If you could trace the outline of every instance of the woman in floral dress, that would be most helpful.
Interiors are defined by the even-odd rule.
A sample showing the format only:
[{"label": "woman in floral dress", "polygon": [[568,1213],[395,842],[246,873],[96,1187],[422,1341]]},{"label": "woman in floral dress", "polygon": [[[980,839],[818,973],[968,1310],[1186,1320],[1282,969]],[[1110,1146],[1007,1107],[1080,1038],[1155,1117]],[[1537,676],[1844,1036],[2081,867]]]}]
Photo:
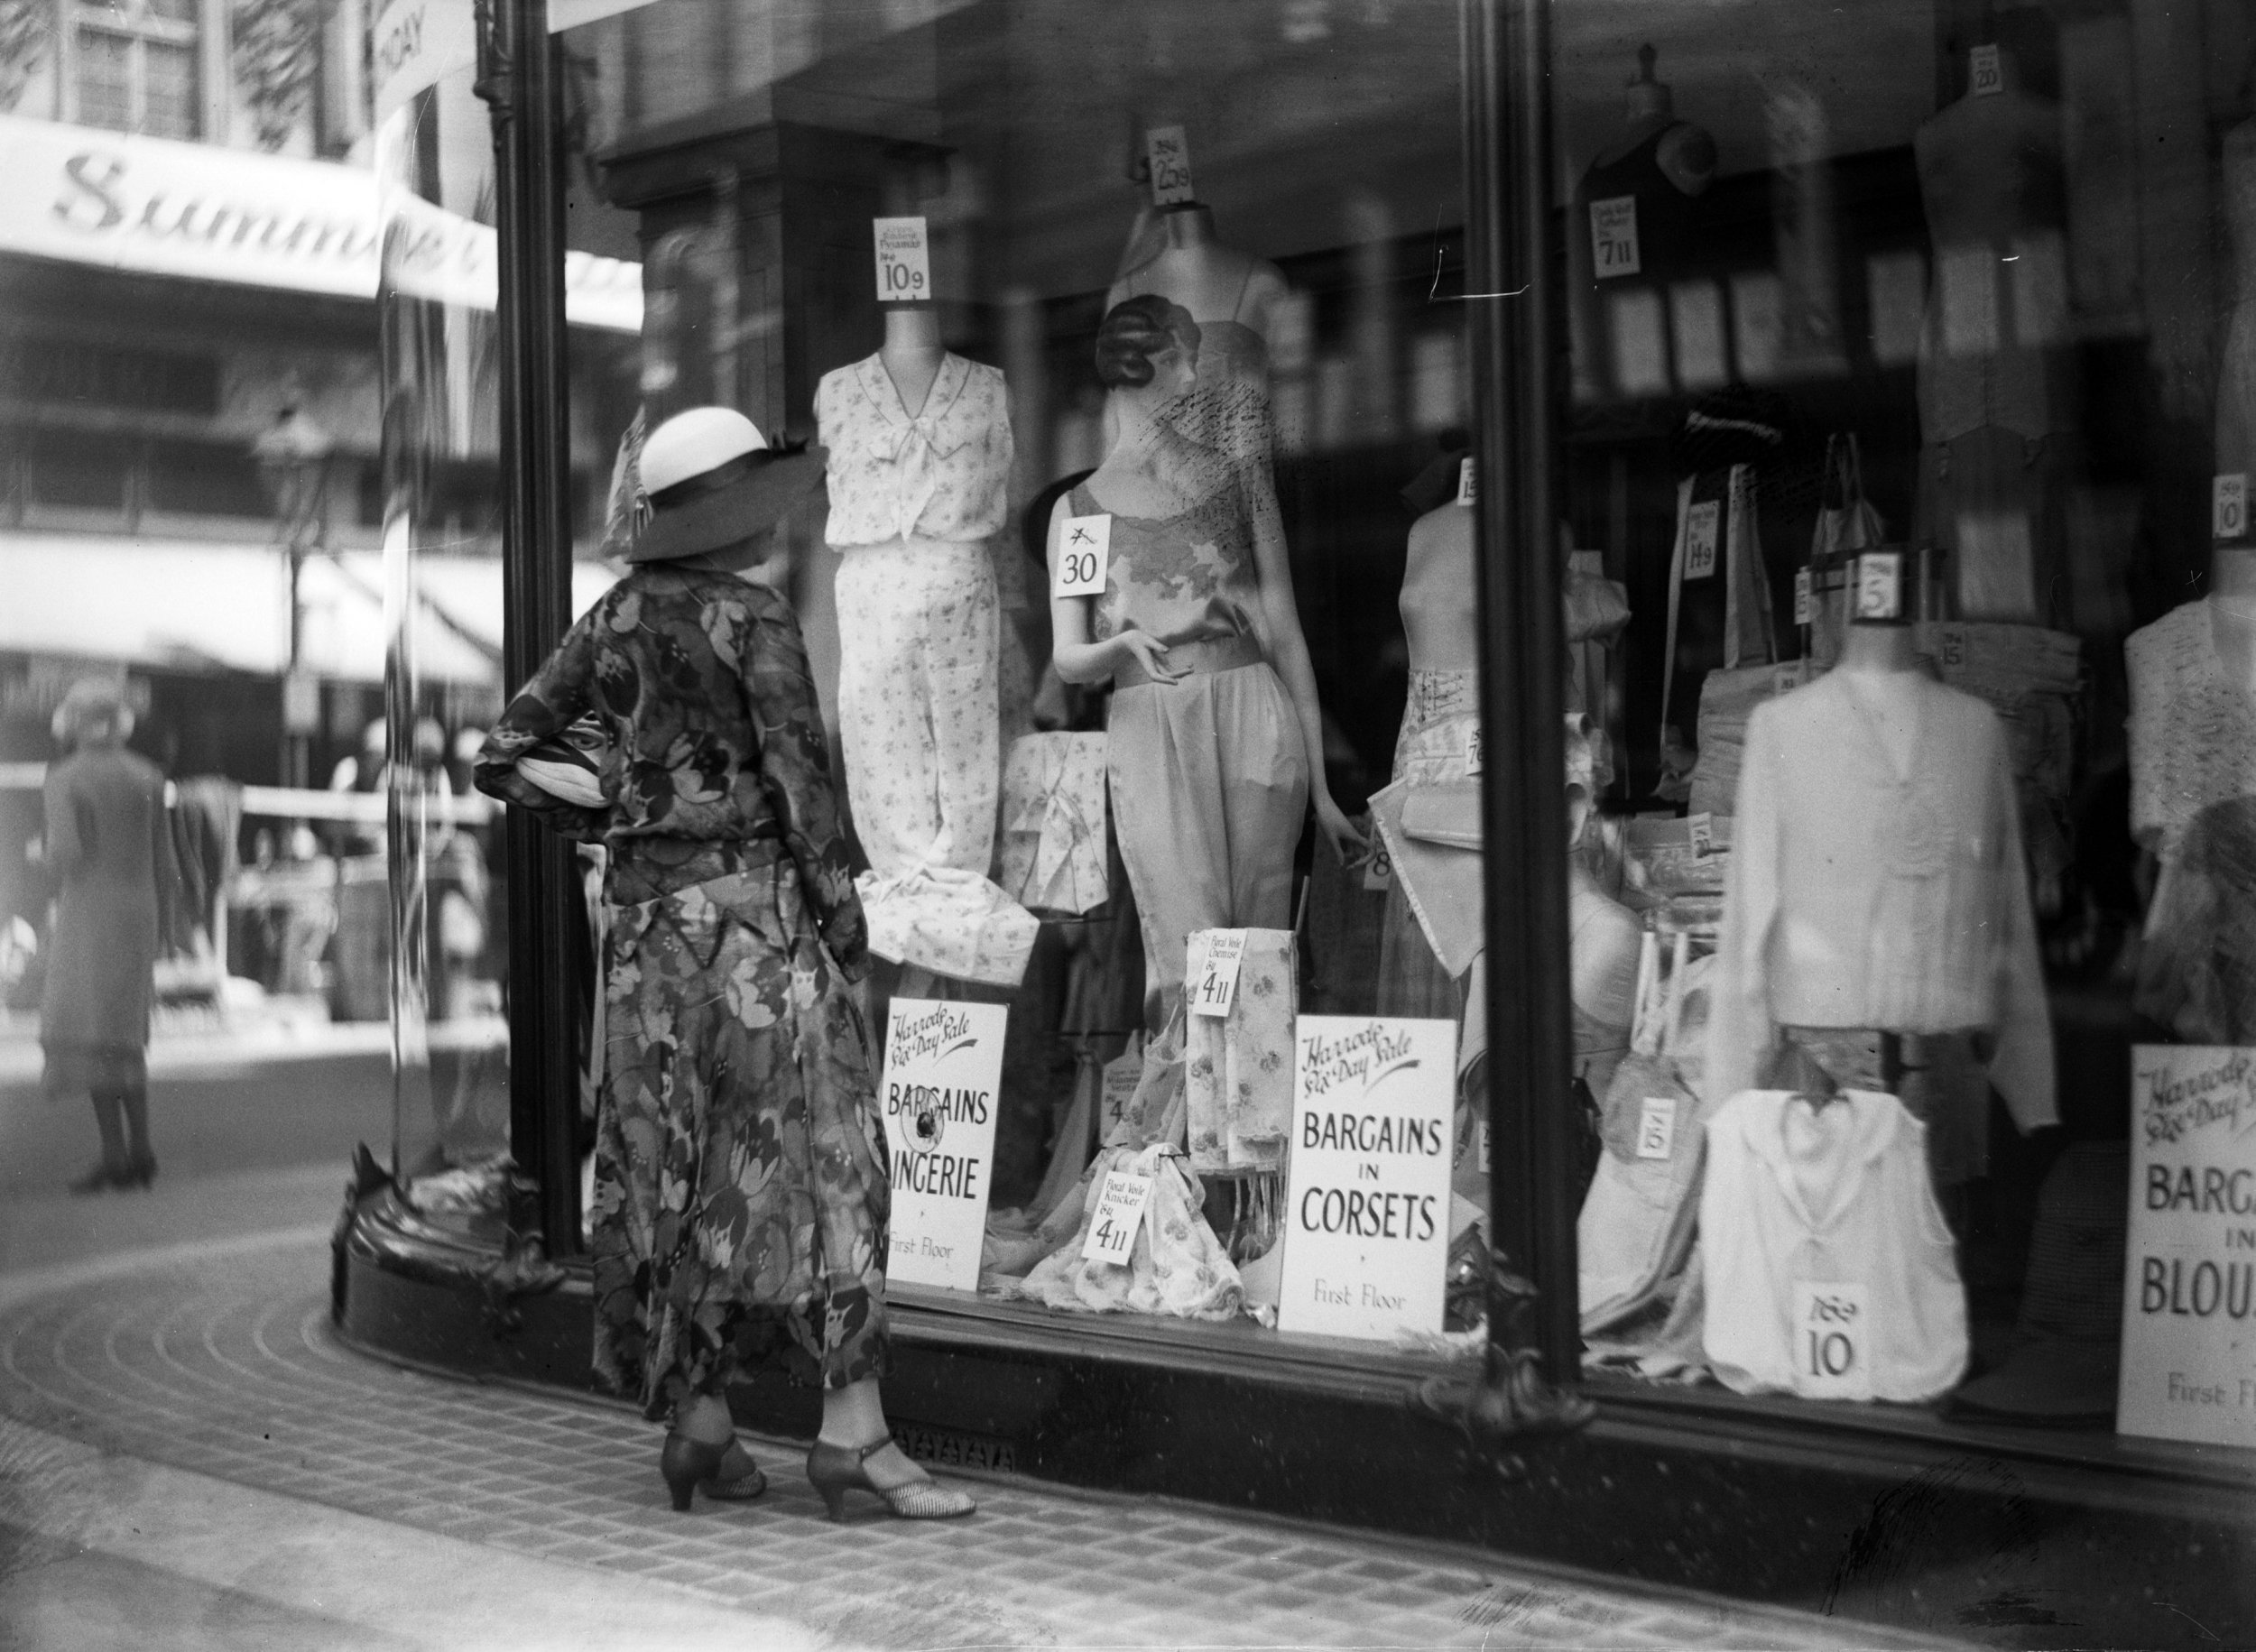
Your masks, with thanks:
[{"label": "woman in floral dress", "polygon": [[[970,1499],[937,1486],[891,1444],[877,1390],[888,1358],[884,1308],[888,1164],[864,1019],[849,983],[866,971],[864,933],[828,771],[827,744],[799,627],[786,601],[755,578],[776,521],[822,476],[818,455],[770,449],[751,421],[724,408],[681,413],[650,434],[640,464],[654,513],[631,551],[632,570],[583,616],[504,714],[476,761],[480,789],[535,812],[559,835],[608,847],[606,1029],[592,1212],[597,1377],[670,1425],[661,1465],[679,1509],[699,1490],[724,1499],[757,1496],[765,1481],[734,1434],[725,1392],[732,1377],[792,1341],[818,1369],[826,1404],[809,1472],[837,1518],[848,1485],[877,1491],[898,1514],[921,1518],[970,1511]],[[601,755],[578,787],[545,785],[561,739],[573,727]]]}]

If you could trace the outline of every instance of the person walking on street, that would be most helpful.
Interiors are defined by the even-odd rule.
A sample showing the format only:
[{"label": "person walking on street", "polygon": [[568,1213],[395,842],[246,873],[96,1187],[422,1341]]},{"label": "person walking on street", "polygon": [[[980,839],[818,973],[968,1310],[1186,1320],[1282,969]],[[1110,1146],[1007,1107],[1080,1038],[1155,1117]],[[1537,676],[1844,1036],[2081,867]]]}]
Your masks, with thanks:
[{"label": "person walking on street", "polygon": [[165,815],[163,775],[153,763],[124,747],[134,720],[117,683],[88,678],[71,686],[54,714],[51,732],[68,754],[47,771],[42,859],[58,889],[40,1020],[48,1094],[90,1094],[101,1140],[101,1159],[70,1186],[79,1195],[150,1186],[158,1169],[149,1133],[145,1057],[153,992],[153,974],[171,897],[172,852]]},{"label": "person walking on street", "polygon": [[730,1379],[791,1340],[819,1371],[823,1421],[807,1471],[836,1520],[850,1488],[875,1492],[897,1516],[928,1519],[972,1512],[970,1498],[936,1484],[892,1442],[878,1389],[889,1357],[884,1304],[890,1174],[864,1015],[849,984],[867,971],[866,937],[829,773],[828,744],[797,620],[783,597],[757,580],[777,520],[823,476],[818,455],[773,449],[741,413],[711,406],[680,413],[650,434],[641,461],[654,514],[628,553],[631,571],[588,611],[505,710],[476,759],[476,781],[488,794],[534,811],[561,835],[608,847],[606,1029],[591,1218],[597,1375],[670,1426],[659,1464],[678,1510],[699,1490],[723,1500],[758,1496],[765,1478],[735,1435],[726,1396]]}]

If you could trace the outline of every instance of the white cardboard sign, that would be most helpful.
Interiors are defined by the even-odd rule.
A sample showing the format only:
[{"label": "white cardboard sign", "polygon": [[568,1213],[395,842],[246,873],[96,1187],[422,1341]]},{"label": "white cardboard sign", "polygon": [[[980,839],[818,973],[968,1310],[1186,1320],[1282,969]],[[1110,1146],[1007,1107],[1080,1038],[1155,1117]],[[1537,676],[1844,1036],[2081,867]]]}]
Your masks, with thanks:
[{"label": "white cardboard sign", "polygon": [[1234,995],[1234,989],[1245,946],[1246,932],[1241,929],[1195,931],[1189,941],[1188,976],[1192,983],[1188,1000],[1191,1013],[1215,1018],[1226,1018]]},{"label": "white cardboard sign", "polygon": [[1093,515],[1067,517],[1059,531],[1058,556],[1052,572],[1051,596],[1102,595],[1106,588],[1112,516],[1102,512]]},{"label": "white cardboard sign", "polygon": [[975,1291],[989,1198],[997,1098],[1008,1011],[1005,1005],[892,999],[880,1097],[892,1164],[889,1276],[901,1281]]},{"label": "white cardboard sign", "polygon": [[1720,544],[1722,501],[1710,500],[1693,504],[1688,511],[1686,561],[1683,577],[1687,580],[1712,577],[1716,570]]},{"label": "white cardboard sign", "polygon": [[1813,1398],[1870,1400],[1872,1396],[1870,1358],[1873,1337],[1869,1294],[1864,1282],[1831,1282],[1799,1279],[1794,1281],[1790,1356],[1793,1361],[1796,1393]]},{"label": "white cardboard sign", "polygon": [[1635,195],[1630,195],[1593,201],[1589,207],[1589,222],[1595,276],[1601,280],[1640,273],[1641,267]]},{"label": "white cardboard sign", "polygon": [[2123,1434],[2256,1447],[2256,1047],[2137,1046],[2132,1056],[2131,1177],[2117,1427]]},{"label": "white cardboard sign", "polygon": [[2218,540],[2238,540],[2248,533],[2248,474],[2242,473],[2219,474],[2213,477],[2213,517],[2212,538]]},{"label": "white cardboard sign", "polygon": [[1450,1214],[1456,1082],[1456,1025],[1448,1020],[1303,1015],[1296,1021],[1294,1089],[1279,1312],[1281,1330],[1388,1341],[1402,1331],[1438,1333],[1442,1329]]},{"label": "white cardboard sign", "polygon": [[880,302],[918,302],[932,299],[926,217],[920,216],[873,218],[877,295]]},{"label": "white cardboard sign", "polygon": [[1149,128],[1145,134],[1152,204],[1162,207],[1190,202],[1196,198],[1185,130],[1180,125]]},{"label": "white cardboard sign", "polygon": [[1152,1186],[1151,1177],[1124,1172],[1107,1171],[1081,1252],[1084,1260],[1123,1266],[1131,1260],[1134,1238],[1140,1227]]},{"label": "white cardboard sign", "polygon": [[1976,97],[1999,96],[2004,89],[1999,47],[1992,42],[1972,47],[1969,56],[1969,78],[1971,93]]}]

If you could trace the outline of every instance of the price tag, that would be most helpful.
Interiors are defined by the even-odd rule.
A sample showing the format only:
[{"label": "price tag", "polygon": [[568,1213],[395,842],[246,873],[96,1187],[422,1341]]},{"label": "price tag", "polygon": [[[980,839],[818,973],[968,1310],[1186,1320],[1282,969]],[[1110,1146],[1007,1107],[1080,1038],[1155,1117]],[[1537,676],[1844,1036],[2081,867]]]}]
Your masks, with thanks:
[{"label": "price tag", "polygon": [[1693,504],[1688,512],[1686,559],[1683,578],[1688,580],[1712,577],[1716,569],[1720,542],[1722,500],[1711,500]]},{"label": "price tag", "polygon": [[1639,242],[1635,196],[1623,196],[1591,202],[1589,211],[1595,272],[1597,279],[1639,274],[1641,267]]},{"label": "price tag", "polygon": [[877,292],[880,302],[908,302],[927,300],[932,298],[926,218],[920,217],[880,217],[873,219]]},{"label": "price tag", "polygon": [[1687,822],[1688,837],[1696,860],[1706,860],[1712,857],[1715,852],[1713,817],[1711,814],[1704,812],[1687,816]]},{"label": "price tag", "polygon": [[1973,46],[1970,52],[1970,88],[1973,96],[1988,97],[2001,94],[2004,89],[1999,47],[1995,43]]},{"label": "price tag", "polygon": [[2235,540],[2248,533],[2248,477],[2246,473],[2216,475],[2213,479],[2213,539]]},{"label": "price tag", "polygon": [[1781,697],[1802,686],[1804,665],[1800,660],[1779,665],[1773,668],[1771,681],[1771,693],[1773,697]]},{"label": "price tag", "polygon": [[1813,577],[1810,569],[1805,568],[1796,572],[1793,598],[1794,609],[1794,623],[1798,626],[1805,626],[1814,623],[1814,601]]},{"label": "price tag", "polygon": [[1058,557],[1052,577],[1052,596],[1101,595],[1106,588],[1111,518],[1108,512],[1067,518],[1060,531]]},{"label": "price tag", "polygon": [[1669,1097],[1648,1097],[1642,1099],[1636,1143],[1636,1155],[1639,1159],[1667,1160],[1671,1154],[1678,1107],[1677,1099]]},{"label": "price tag", "polygon": [[1152,1186],[1151,1177],[1114,1171],[1106,1173],[1081,1255],[1086,1260],[1123,1266],[1130,1260],[1133,1244]]},{"label": "price tag", "polygon": [[1938,627],[1936,632],[1937,648],[1935,653],[1941,666],[1946,669],[1962,669],[1966,663],[1966,638],[1965,630],[1961,625],[1950,624]]},{"label": "price tag", "polygon": [[1461,506],[1472,506],[1477,498],[1475,460],[1468,457],[1461,460],[1457,490],[1454,503]]},{"label": "price tag", "polygon": [[1373,830],[1371,835],[1371,851],[1363,867],[1362,888],[1366,891],[1384,891],[1391,889],[1393,879],[1392,862],[1382,835]]},{"label": "price tag", "polygon": [[1190,1012],[1214,1018],[1226,1017],[1234,996],[1234,989],[1247,938],[1243,929],[1208,931],[1205,963],[1196,973],[1189,1000]]},{"label": "price tag", "polygon": [[1902,558],[1900,552],[1876,551],[1863,553],[1855,558],[1855,596],[1854,617],[1861,621],[1889,621],[1901,618],[1900,569]]},{"label": "price tag", "polygon": [[1195,197],[1185,130],[1180,125],[1146,129],[1146,144],[1152,203],[1161,207],[1191,202]]},{"label": "price tag", "polygon": [[1123,1118],[1141,1082],[1143,1060],[1140,1051],[1133,1047],[1104,1066],[1102,1083],[1103,1133],[1106,1133]]},{"label": "price tag", "polygon": [[1872,1398],[1870,1362],[1872,1326],[1866,1285],[1860,1282],[1826,1282],[1799,1279],[1794,1281],[1791,1353],[1797,1392],[1814,1398]]},{"label": "price tag", "polygon": [[1475,723],[1465,729],[1464,759],[1467,778],[1480,776],[1484,771],[1484,750],[1483,731],[1481,725]]}]

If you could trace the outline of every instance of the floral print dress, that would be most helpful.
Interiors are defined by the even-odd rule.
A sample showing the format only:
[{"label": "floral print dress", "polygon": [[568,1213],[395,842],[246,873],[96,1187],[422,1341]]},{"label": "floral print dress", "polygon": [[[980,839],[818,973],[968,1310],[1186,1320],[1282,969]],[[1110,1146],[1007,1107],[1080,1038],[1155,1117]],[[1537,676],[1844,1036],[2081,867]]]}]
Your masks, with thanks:
[{"label": "floral print dress", "polygon": [[[864,1019],[847,984],[866,968],[864,925],[838,823],[823,732],[797,620],[781,595],[726,574],[663,567],[637,568],[596,603],[502,715],[476,765],[480,789],[536,812],[561,835],[609,846],[605,1066],[601,1085],[592,1214],[596,1376],[657,1419],[782,1347],[785,1331],[833,1389],[883,1372],[887,1353],[883,1296],[890,1177]],[[515,771],[520,755],[591,713],[605,728],[604,808],[580,808],[545,793]]]}]

